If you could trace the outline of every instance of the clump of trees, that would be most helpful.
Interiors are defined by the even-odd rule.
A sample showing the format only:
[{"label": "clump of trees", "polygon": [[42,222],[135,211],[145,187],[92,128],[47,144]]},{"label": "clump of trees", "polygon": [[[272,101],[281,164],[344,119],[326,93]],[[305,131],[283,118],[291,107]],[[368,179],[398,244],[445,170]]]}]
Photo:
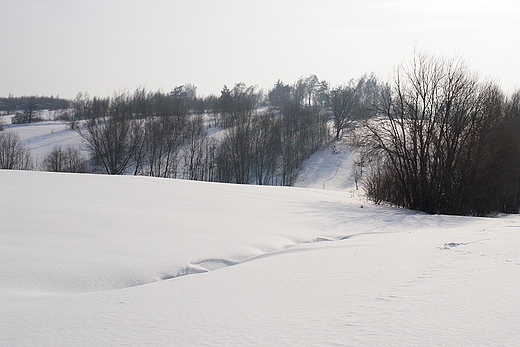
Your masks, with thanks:
[{"label": "clump of trees", "polygon": [[27,170],[40,169],[44,171],[57,172],[84,173],[89,172],[89,166],[87,160],[81,155],[80,151],[77,147],[70,145],[65,147],[55,146],[44,158],[39,164],[35,163],[27,147],[23,145],[18,134],[13,132],[0,132],[0,169],[17,170]]},{"label": "clump of trees", "polygon": [[29,151],[21,142],[19,135],[15,133],[2,131],[0,134],[0,169],[21,170],[30,170],[34,168],[33,161]]},{"label": "clump of trees", "polygon": [[[81,94],[75,100],[70,122],[74,122],[73,128],[84,138],[90,150],[93,165],[100,168],[102,172],[109,174],[124,174],[131,170],[133,174],[141,174],[162,177],[176,177],[179,158],[179,150],[188,136],[188,110],[187,106],[188,92],[181,88],[176,88],[172,93],[166,94],[160,92],[150,93],[143,89],[136,90],[133,95],[127,92],[116,93],[112,98],[101,99],[97,98],[91,99]],[[77,124],[82,119],[81,127]]]},{"label": "clump of trees", "polygon": [[366,182],[366,192],[371,199],[377,202],[385,201],[403,207],[433,213],[475,215],[484,215],[494,212],[518,212],[520,205],[520,122],[518,110],[518,93],[508,100],[497,86],[489,82],[481,82],[461,59],[442,59],[420,52],[416,52],[409,67],[399,67],[393,83],[383,88],[376,110],[378,118],[364,122],[371,139],[367,148],[373,159],[372,173]]},{"label": "clump of trees", "polygon": [[381,86],[374,74],[362,76],[359,80],[351,80],[349,83],[335,87],[329,92],[327,100],[332,116],[331,118],[333,123],[335,140],[339,140],[345,131],[351,131],[354,125],[373,116],[373,106],[377,101]]},{"label": "clump of trees", "polygon": [[81,173],[85,173],[89,172],[89,168],[87,160],[82,155],[78,147],[70,145],[64,147],[57,145],[55,145],[49,154],[47,154],[40,164],[40,168],[44,171],[55,172]]},{"label": "clump of trees", "polygon": [[256,86],[247,86],[243,83],[238,83],[230,90],[225,84],[221,92],[221,95],[217,103],[218,107],[217,122],[217,126],[220,126],[224,128],[230,128],[232,127],[248,121],[253,115],[253,113],[262,95],[256,91]]},{"label": "clump of trees", "polygon": [[[224,85],[220,97],[197,98],[194,88],[190,86],[179,86],[169,93],[158,92],[152,93],[139,88],[133,94],[123,92],[106,99],[92,98],[85,94],[79,94],[74,101],[68,124],[86,140],[91,154],[91,164],[101,172],[109,174],[122,174],[129,173],[162,177],[191,179],[246,184],[294,185],[304,159],[329,140],[328,115],[317,94],[320,89],[314,87],[315,76],[300,81],[288,87],[287,102],[259,111],[259,104],[264,102],[262,93],[256,87],[238,83],[231,89]],[[211,126],[216,127],[215,135],[209,135],[208,130]]]}]

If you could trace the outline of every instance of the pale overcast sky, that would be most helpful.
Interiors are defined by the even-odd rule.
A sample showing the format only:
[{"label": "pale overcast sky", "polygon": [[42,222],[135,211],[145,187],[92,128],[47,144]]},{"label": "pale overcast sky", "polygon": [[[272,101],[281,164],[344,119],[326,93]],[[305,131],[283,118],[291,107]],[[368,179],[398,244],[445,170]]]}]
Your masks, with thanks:
[{"label": "pale overcast sky", "polygon": [[467,59],[480,76],[498,81],[507,93],[520,87],[520,2],[516,0],[328,0],[312,1],[264,0],[260,1],[232,0],[0,0],[0,96],[15,95],[58,95],[72,99],[79,91],[106,97],[123,88],[131,90],[141,86],[153,91],[160,89],[167,92],[177,85],[191,83],[197,86],[199,95],[218,94],[224,84],[230,86],[239,81],[268,90],[278,79],[293,84],[299,77],[313,74],[336,85],[372,72],[384,80],[389,79],[395,66],[409,58],[414,47],[450,58],[457,52]]}]

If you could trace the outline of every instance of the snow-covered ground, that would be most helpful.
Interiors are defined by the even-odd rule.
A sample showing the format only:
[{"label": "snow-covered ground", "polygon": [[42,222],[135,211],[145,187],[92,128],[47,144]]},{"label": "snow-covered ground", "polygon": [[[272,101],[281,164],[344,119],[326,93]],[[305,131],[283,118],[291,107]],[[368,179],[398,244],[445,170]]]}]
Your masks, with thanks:
[{"label": "snow-covered ground", "polygon": [[0,123],[4,124],[6,132],[16,132],[20,137],[22,144],[28,148],[36,162],[41,162],[50,151],[56,146],[64,146],[74,145],[83,150],[85,155],[89,154],[84,148],[81,136],[77,132],[70,129],[69,125],[65,122],[52,120],[53,114],[46,111],[41,115],[44,121],[30,124],[11,124],[11,117],[14,115],[4,116],[0,116]]},{"label": "snow-covered ground", "polygon": [[113,176],[0,170],[0,346],[397,346],[516,346],[520,340],[520,217],[478,218],[430,215],[368,203],[351,185],[352,154],[347,147],[338,146],[335,152],[326,148],[306,162],[297,188],[247,186],[129,176]]}]

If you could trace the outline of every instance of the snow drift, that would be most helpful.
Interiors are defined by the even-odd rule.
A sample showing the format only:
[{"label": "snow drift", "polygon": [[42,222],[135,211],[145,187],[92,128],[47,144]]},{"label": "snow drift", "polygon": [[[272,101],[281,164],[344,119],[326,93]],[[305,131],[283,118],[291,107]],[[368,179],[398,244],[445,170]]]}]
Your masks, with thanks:
[{"label": "snow drift", "polygon": [[[477,218],[431,215],[366,203],[351,192],[318,189],[231,185],[140,177],[0,171],[0,309],[0,345],[5,346],[158,346],[219,346],[270,345],[274,346],[459,345],[515,345],[519,342],[520,306],[520,219],[516,216]],[[310,183],[311,169],[305,174]]]}]

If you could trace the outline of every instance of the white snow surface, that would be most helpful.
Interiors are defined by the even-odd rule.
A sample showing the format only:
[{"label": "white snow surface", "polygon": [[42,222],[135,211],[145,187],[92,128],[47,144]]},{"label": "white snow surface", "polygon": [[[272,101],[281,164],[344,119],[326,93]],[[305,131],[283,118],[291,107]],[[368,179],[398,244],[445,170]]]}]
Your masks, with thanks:
[{"label": "white snow surface", "polygon": [[517,215],[483,218],[431,215],[369,203],[353,187],[349,174],[353,159],[348,147],[341,147],[334,153],[327,147],[307,161],[296,188],[221,184],[145,177],[72,174],[0,170],[0,346],[516,346],[520,340],[520,220]]},{"label": "white snow surface", "polygon": [[21,143],[28,148],[36,162],[41,162],[50,151],[56,146],[61,146],[63,147],[71,145],[78,146],[86,156],[88,152],[82,148],[83,144],[81,136],[75,131],[70,129],[67,123],[58,121],[46,120],[40,122],[28,124],[10,124],[10,116],[0,117],[0,122],[3,122],[7,125],[5,131],[17,133],[20,137]]}]

